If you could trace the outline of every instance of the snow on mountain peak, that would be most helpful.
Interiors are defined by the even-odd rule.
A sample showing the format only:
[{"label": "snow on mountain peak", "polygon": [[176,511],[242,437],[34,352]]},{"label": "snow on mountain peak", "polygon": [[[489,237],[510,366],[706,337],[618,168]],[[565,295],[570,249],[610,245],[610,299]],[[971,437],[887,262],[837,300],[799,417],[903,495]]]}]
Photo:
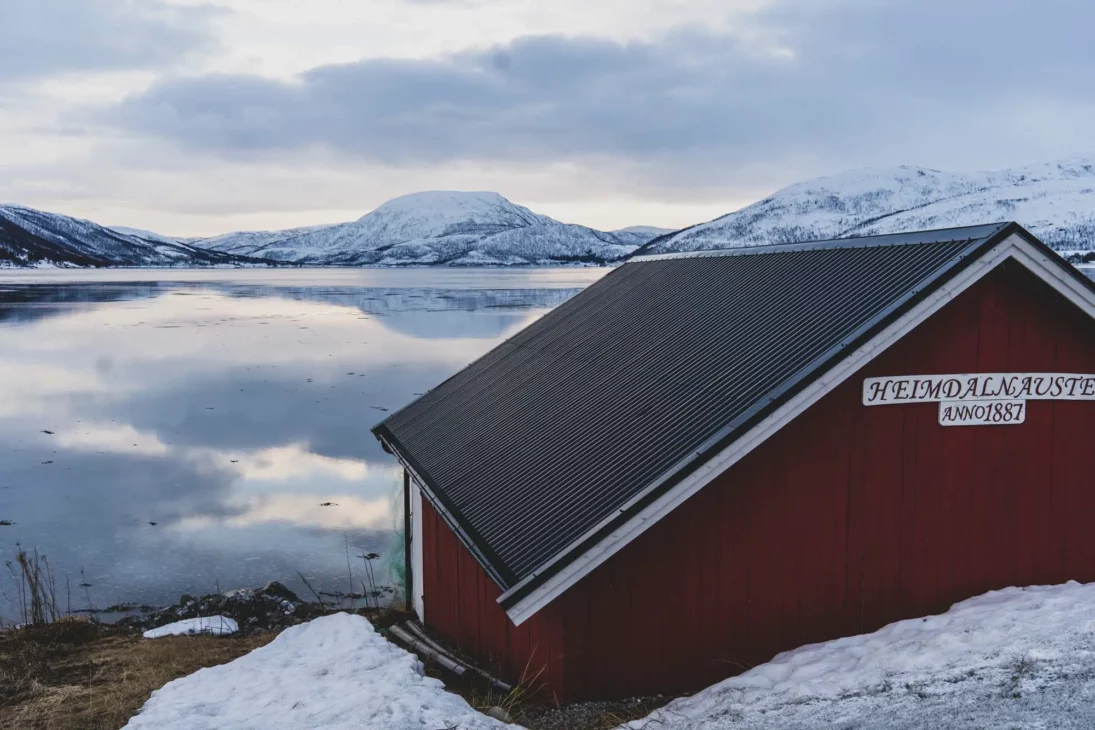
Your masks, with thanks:
[{"label": "snow on mountain peak", "polygon": [[457,229],[467,231],[480,227],[495,228],[521,227],[553,222],[509,201],[496,192],[424,191],[398,197],[384,203],[355,222],[375,236],[382,237],[385,245],[445,235]]},{"label": "snow on mountain peak", "polygon": [[483,191],[419,191],[387,200],[362,218],[378,213],[393,215],[413,215],[427,212],[438,217],[460,217],[464,216],[494,214],[500,209],[511,208],[519,208],[497,192]]}]

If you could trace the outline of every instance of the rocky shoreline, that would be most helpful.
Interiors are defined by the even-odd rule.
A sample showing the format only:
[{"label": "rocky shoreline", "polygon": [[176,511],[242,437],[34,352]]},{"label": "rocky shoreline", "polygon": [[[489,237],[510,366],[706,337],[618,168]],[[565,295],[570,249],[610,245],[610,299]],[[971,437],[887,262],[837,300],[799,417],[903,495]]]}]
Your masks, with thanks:
[{"label": "rocky shoreline", "polygon": [[219,615],[234,619],[239,625],[239,634],[244,636],[271,631],[278,631],[331,612],[335,607],[325,603],[304,601],[282,583],[274,581],[259,589],[240,589],[198,596],[183,594],[177,604],[161,608],[123,605],[106,609],[135,610],[140,612],[122,618],[114,623],[118,627],[144,631],[182,620]]}]

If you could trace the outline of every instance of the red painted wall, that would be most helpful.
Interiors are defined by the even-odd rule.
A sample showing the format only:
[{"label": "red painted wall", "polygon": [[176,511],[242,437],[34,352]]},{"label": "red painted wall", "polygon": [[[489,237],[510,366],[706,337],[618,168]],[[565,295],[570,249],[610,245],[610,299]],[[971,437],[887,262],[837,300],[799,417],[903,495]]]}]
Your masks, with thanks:
[{"label": "red painted wall", "polygon": [[514,626],[497,602],[501,592],[497,584],[488,576],[425,498],[422,503],[424,622],[428,628],[477,662],[477,666],[488,669],[513,682],[527,678],[530,684],[543,688],[547,698],[564,685],[562,624],[557,607],[550,605],[520,626]]},{"label": "red painted wall", "polygon": [[1095,324],[1026,271],[1013,264],[987,276],[593,572],[524,625],[514,628],[494,601],[499,591],[434,514],[424,523],[426,619],[431,628],[479,655],[504,657],[502,668],[513,678],[533,645],[547,648],[544,676],[561,699],[574,699],[688,691],[710,684],[800,645],[873,630],[895,620],[940,612],[956,601],[1004,586],[1095,580],[1095,402],[1029,401],[1025,425],[940,428],[935,403],[865,407],[860,403],[863,378],[887,375],[980,372],[1095,372]]}]

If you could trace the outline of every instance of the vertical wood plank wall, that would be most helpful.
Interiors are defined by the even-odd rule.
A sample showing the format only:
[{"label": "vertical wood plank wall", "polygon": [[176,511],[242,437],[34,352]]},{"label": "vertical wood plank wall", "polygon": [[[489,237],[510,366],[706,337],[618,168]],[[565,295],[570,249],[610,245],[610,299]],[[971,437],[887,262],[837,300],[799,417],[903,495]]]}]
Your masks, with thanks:
[{"label": "vertical wood plank wall", "polygon": [[546,697],[564,686],[562,625],[556,608],[551,605],[520,626],[514,626],[497,602],[501,590],[479,565],[424,497],[422,506],[423,576],[425,625],[478,663],[478,665],[514,682],[527,678],[532,685],[544,688]]},{"label": "vertical wood plank wall", "polygon": [[426,616],[430,627],[474,655],[497,661],[511,679],[519,674],[536,648],[535,662],[560,699],[602,698],[695,690],[804,644],[873,630],[893,621],[943,611],[955,601],[1005,586],[1095,580],[1095,402],[1029,401],[1026,423],[1017,426],[939,427],[937,403],[865,407],[860,403],[863,378],[884,375],[983,372],[1095,372],[1095,324],[1031,274],[1013,264],[992,272],[519,628],[514,627],[494,601],[500,592],[436,515],[424,510]]}]

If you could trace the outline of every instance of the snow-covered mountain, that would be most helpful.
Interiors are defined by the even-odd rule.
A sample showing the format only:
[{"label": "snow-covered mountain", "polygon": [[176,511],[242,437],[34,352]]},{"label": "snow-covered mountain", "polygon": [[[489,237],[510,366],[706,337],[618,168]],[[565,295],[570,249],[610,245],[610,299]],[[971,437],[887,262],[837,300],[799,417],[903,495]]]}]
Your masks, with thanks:
[{"label": "snow-covered mountain", "polygon": [[178,238],[124,226],[104,227],[92,222],[18,206],[0,206],[0,266],[198,266],[289,262],[302,265],[362,266],[438,265],[442,266],[559,264],[576,262],[600,264],[621,260],[666,229],[639,226],[609,233],[559,222],[514,204],[495,192],[424,192],[393,199],[354,222],[271,231],[234,232],[207,238]]},{"label": "snow-covered mountain", "polygon": [[148,230],[124,226],[104,226],[105,228],[124,235],[139,238],[148,241],[160,243],[179,243],[188,244],[202,239],[202,237],[175,237],[162,235]]},{"label": "snow-covered mountain", "polygon": [[16,206],[0,206],[0,265],[129,266],[197,266],[267,262],[341,266],[606,264],[635,255],[793,242],[1016,220],[1059,251],[1088,252],[1085,258],[1095,259],[1095,159],[1075,159],[982,173],[955,173],[909,166],[854,171],[795,184],[749,206],[715,220],[675,232],[643,225],[607,232],[560,222],[522,207],[493,192],[423,192],[395,198],[353,222],[276,231],[235,232],[204,239],[175,238],[124,227],[107,228],[85,221]]},{"label": "snow-covered mountain", "polygon": [[577,225],[565,224],[522,207],[493,192],[430,191],[408,195],[390,200],[356,221],[317,228],[274,232],[250,232],[227,234],[195,243],[209,249],[310,265],[449,265],[453,266],[555,264],[575,262],[606,263],[622,259],[664,230],[648,228],[603,232]]},{"label": "snow-covered mountain", "polygon": [[758,202],[717,219],[651,240],[637,254],[651,254],[806,241],[1016,220],[1057,250],[1095,250],[1095,159],[1077,158],[1069,160],[983,173],[954,173],[908,166],[853,171],[791,185]]},{"label": "snow-covered mountain", "polygon": [[204,248],[242,255],[250,255],[254,252],[282,241],[288,240],[305,234],[336,227],[345,224],[329,224],[271,231],[246,231],[232,232],[202,239],[195,239],[196,243]]},{"label": "snow-covered mountain", "polygon": [[632,226],[612,231],[611,234],[619,240],[636,246],[640,246],[645,244],[653,239],[676,231],[676,229],[670,229],[651,226]]},{"label": "snow-covered mountain", "polygon": [[120,232],[88,221],[18,206],[0,206],[0,267],[21,266],[64,266],[87,267],[110,266],[185,266],[240,265],[256,263],[252,260],[220,252],[208,250],[153,234],[145,237]]}]

